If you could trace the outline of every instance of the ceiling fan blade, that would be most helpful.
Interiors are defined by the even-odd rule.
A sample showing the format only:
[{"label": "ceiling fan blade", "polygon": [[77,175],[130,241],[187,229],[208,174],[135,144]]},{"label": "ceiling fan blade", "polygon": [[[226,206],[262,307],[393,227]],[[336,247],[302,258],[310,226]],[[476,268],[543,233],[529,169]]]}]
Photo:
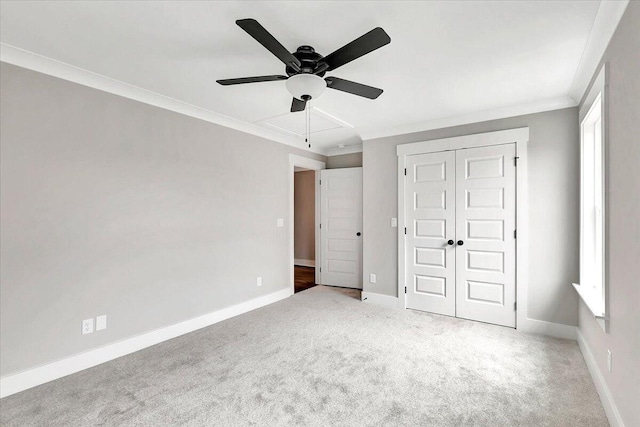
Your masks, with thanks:
[{"label": "ceiling fan blade", "polygon": [[292,103],[290,112],[295,112],[304,111],[306,107],[306,101],[302,101],[294,97]]},{"label": "ceiling fan blade", "polygon": [[270,75],[266,76],[247,77],[241,78],[225,79],[217,80],[217,83],[224,85],[232,85],[249,83],[262,82],[282,80],[285,80],[289,77],[281,75]]},{"label": "ceiling fan blade", "polygon": [[322,61],[329,65],[328,71],[334,70],[339,67],[379,48],[391,42],[391,40],[387,33],[382,28],[378,27],[347,44],[341,48],[326,56]]},{"label": "ceiling fan blade", "polygon": [[285,64],[292,67],[297,71],[300,71],[300,61],[294,56],[279,42],[259,23],[254,19],[242,19],[236,21],[236,24],[244,30],[267,49],[277,57]]},{"label": "ceiling fan blade", "polygon": [[324,79],[327,83],[327,87],[333,89],[338,90],[371,99],[375,99],[383,93],[383,90],[378,88],[334,77],[328,77]]}]

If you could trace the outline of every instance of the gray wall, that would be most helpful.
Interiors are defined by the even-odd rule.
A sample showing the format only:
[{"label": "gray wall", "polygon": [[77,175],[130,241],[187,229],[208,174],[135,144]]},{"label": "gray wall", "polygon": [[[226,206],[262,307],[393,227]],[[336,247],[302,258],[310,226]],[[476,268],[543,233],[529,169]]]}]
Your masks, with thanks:
[{"label": "gray wall", "polygon": [[302,171],[294,173],[294,259],[315,260],[315,171]]},{"label": "gray wall", "polygon": [[390,219],[397,216],[397,165],[396,146],[400,144],[528,126],[530,130],[530,139],[528,144],[530,229],[528,314],[530,318],[569,325],[577,325],[577,297],[570,284],[578,279],[579,271],[578,247],[579,243],[579,146],[577,122],[577,108],[565,109],[423,132],[365,141],[363,154],[364,250],[364,278],[371,273],[377,274],[377,284],[365,282],[364,291],[397,297],[397,229],[390,226]]},{"label": "gray wall", "polygon": [[327,169],[348,168],[355,167],[362,167],[363,163],[362,161],[363,157],[362,151],[357,153],[353,153],[331,156],[327,157],[327,161],[326,166]]},{"label": "gray wall", "polygon": [[[610,77],[609,92],[609,128],[607,170],[607,192],[608,202],[606,214],[609,246],[607,269],[609,293],[609,332],[605,333],[595,321],[588,308],[580,301],[579,320],[579,329],[593,354],[602,375],[626,426],[640,425],[640,406],[637,401],[640,393],[640,147],[638,127],[640,122],[640,12],[640,3],[631,1],[603,57],[602,62],[609,62]],[[612,351],[612,373],[607,370],[607,349]]]},{"label": "gray wall", "polygon": [[[301,150],[3,63],[1,67],[1,156],[0,353],[2,376],[49,362],[249,300],[288,287],[288,231],[289,153],[327,160]],[[84,336],[80,334],[82,320],[107,313],[109,329]],[[276,228],[278,218],[285,218],[285,228]],[[263,287],[256,287],[256,276],[263,276]]]}]

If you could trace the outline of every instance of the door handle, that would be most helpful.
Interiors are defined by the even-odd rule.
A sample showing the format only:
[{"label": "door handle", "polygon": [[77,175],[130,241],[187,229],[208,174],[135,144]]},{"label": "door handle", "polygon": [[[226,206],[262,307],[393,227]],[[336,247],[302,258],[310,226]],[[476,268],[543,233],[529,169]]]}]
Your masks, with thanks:
[{"label": "door handle", "polygon": [[452,240],[448,240],[447,244],[450,245],[454,245],[454,241]]},{"label": "door handle", "polygon": [[457,243],[457,245],[461,246],[465,243],[461,240],[458,240]]},{"label": "door handle", "polygon": [[357,236],[361,236],[361,232],[357,232],[356,234]]}]

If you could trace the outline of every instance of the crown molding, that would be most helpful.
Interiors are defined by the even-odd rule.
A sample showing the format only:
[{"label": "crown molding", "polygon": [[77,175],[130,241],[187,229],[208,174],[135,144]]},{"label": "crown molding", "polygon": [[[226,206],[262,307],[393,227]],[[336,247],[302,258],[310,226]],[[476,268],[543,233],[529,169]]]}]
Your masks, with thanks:
[{"label": "crown molding", "polygon": [[96,89],[164,109],[219,125],[290,146],[306,151],[324,155],[326,150],[315,148],[307,148],[301,139],[282,134],[257,125],[233,118],[139,87],[41,55],[4,43],[0,43],[0,61],[42,73],[78,84]]},{"label": "crown molding", "polygon": [[555,98],[529,103],[476,112],[454,116],[445,117],[391,128],[365,129],[360,131],[363,141],[412,133],[469,124],[524,115],[573,107],[577,106],[577,102],[573,99],[567,96]]},{"label": "crown molding", "polygon": [[[232,118],[173,98],[114,79],[4,43],[0,43],[0,61],[26,68],[69,81],[206,121],[314,153],[325,155],[337,155],[361,151],[354,147],[341,149],[336,148],[324,149],[317,147],[309,148],[296,136],[282,133],[259,125]],[[367,140],[479,122],[576,106],[580,101],[630,0],[611,1],[603,0],[600,5],[582,56],[570,89],[569,96],[561,97],[530,103],[435,119],[393,127],[361,129],[359,133],[363,140]]]},{"label": "crown molding", "polygon": [[333,156],[349,154],[363,152],[363,144],[353,144],[351,145],[346,145],[342,148],[338,147],[329,148],[326,156]]},{"label": "crown molding", "polygon": [[569,94],[576,103],[580,103],[594,74],[623,15],[630,0],[602,0],[595,18],[586,44],[572,83]]}]

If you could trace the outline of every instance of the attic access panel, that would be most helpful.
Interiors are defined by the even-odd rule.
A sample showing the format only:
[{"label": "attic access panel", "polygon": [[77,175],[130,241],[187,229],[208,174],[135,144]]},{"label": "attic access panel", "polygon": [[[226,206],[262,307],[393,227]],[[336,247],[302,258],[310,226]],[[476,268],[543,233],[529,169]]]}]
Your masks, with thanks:
[{"label": "attic access panel", "polygon": [[[292,134],[299,137],[304,137],[306,130],[306,114],[287,113],[269,118],[256,122],[257,123],[285,133]],[[335,129],[346,128],[353,128],[353,126],[334,118],[320,112],[317,109],[311,108],[311,134]]]}]

